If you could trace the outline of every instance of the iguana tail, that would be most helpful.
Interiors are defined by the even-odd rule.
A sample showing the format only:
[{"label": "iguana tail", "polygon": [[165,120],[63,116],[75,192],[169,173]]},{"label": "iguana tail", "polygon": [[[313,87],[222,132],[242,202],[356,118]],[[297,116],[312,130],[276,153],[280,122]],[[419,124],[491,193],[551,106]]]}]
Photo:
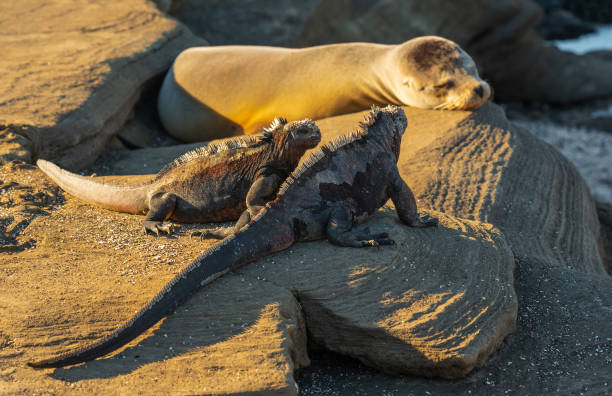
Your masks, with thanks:
[{"label": "iguana tail", "polygon": [[174,278],[141,310],[129,321],[116,331],[96,343],[56,357],[35,362],[28,362],[29,366],[37,368],[58,367],[85,362],[105,355],[128,343],[173,311],[198,289],[208,284],[229,271],[272,253],[288,248],[294,241],[293,228],[284,221],[277,208],[268,208],[252,222],[237,233],[223,240],[197,259]]},{"label": "iguana tail", "polygon": [[70,194],[82,200],[96,205],[105,208],[117,211],[135,214],[143,214],[148,208],[146,200],[147,191],[150,185],[133,186],[117,186],[95,181],[89,178],[74,174],[61,168],[54,164],[45,160],[39,159],[36,164],[43,172],[64,190]]}]

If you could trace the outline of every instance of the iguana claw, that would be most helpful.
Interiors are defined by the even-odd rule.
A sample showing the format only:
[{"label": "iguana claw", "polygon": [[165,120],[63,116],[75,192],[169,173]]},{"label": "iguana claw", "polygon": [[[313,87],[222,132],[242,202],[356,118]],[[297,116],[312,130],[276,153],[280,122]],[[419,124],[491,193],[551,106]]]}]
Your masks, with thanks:
[{"label": "iguana claw", "polygon": [[377,247],[385,245],[394,245],[395,241],[391,239],[385,238],[375,238],[377,239],[366,240],[360,241],[362,242],[362,246],[366,247],[370,246],[371,247]]},{"label": "iguana claw", "polygon": [[148,234],[149,231],[157,236],[161,233],[170,234],[174,232],[174,227],[172,223],[164,223],[156,221],[150,221],[146,220],[142,222],[142,223],[145,234]]},{"label": "iguana claw", "polygon": [[201,240],[205,239],[206,235],[207,234],[203,231],[193,231],[190,235],[190,239],[193,239],[193,237],[199,237],[200,241]]}]

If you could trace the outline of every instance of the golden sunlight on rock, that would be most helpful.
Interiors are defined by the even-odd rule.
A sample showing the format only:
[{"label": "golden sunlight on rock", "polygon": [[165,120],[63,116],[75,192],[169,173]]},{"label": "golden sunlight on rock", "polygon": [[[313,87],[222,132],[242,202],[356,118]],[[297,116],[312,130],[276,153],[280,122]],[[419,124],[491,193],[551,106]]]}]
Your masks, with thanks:
[{"label": "golden sunlight on rock", "polygon": [[[457,2],[322,0],[272,2],[267,0],[6,0],[0,3],[0,216],[0,394],[115,395],[151,394],[314,395],[391,394],[395,395],[606,394],[611,389],[612,337],[612,203],[594,201],[583,175],[602,188],[593,190],[600,201],[611,188],[608,135],[577,132],[573,125],[604,126],[610,130],[611,55],[605,51],[579,56],[558,50],[538,36],[534,27],[544,12],[532,0]],[[417,103],[398,99],[408,90],[427,93],[419,102],[456,95],[487,100],[489,91],[456,78],[468,72],[485,76],[502,105],[488,101],[473,111],[438,111],[402,106],[408,121],[396,161],[399,174],[413,192],[419,214],[438,219],[437,227],[406,227],[391,200],[355,228],[379,234],[381,246],[360,249],[336,246],[325,240],[296,243],[277,253],[270,252],[312,225],[294,219],[281,224],[284,210],[303,209],[324,228],[331,200],[352,206],[365,190],[384,193],[383,200],[403,189],[403,209],[411,199],[397,178],[384,184],[370,175],[395,175],[396,148],[389,151],[385,139],[366,143],[386,147],[380,156],[383,172],[371,173],[373,159],[358,175],[369,180],[365,188],[350,188],[313,210],[311,203],[341,184],[316,181],[311,194],[287,195],[272,223],[258,222],[244,239],[217,246],[218,240],[192,237],[193,231],[208,231],[220,224],[175,224],[174,233],[154,236],[143,231],[143,216],[115,212],[85,203],[59,188],[34,164],[41,158],[108,184],[139,185],[183,154],[212,142],[181,143],[164,122],[164,110],[182,127],[194,113],[172,94],[163,100],[163,80],[178,55],[187,48],[206,46],[197,62],[177,74],[210,104],[210,114],[225,122],[219,103],[229,104],[251,133],[273,116],[303,119],[315,107],[323,144],[358,128],[371,102]],[[86,363],[54,369],[33,369],[28,363],[89,346],[125,324],[183,270],[204,254],[222,250],[221,259],[197,269],[229,271],[200,289],[171,313],[121,348]],[[467,54],[453,58],[436,39],[401,62],[373,44],[395,44],[434,33],[460,44]],[[236,168],[218,160],[210,186],[194,177],[194,196],[215,189],[210,201],[236,198],[235,183],[247,173],[242,167],[222,194],[212,186]],[[298,47],[339,42],[373,42],[344,52],[273,50],[234,47],[221,49],[209,47],[227,44]],[[278,158],[260,165],[262,155],[245,167],[283,179],[288,175]],[[177,289],[192,291],[203,280],[182,276],[161,309],[176,307]],[[552,146],[533,136],[535,117],[552,134],[572,125]],[[361,156],[343,157],[332,165],[316,164],[329,174],[344,173],[347,162],[361,166]],[[195,127],[200,138],[240,134],[230,123],[226,129]],[[599,166],[579,169],[565,157],[573,150]],[[135,192],[129,206],[120,193],[116,207],[151,210]],[[260,259],[229,272],[239,255]],[[180,197],[186,216],[180,220],[194,221],[191,202]],[[176,215],[179,200],[167,199],[167,215]],[[291,51],[306,54],[301,63],[284,57]],[[404,124],[395,108],[393,130]],[[419,82],[417,70],[434,70]],[[596,1],[601,11],[612,11],[605,1]],[[93,198],[110,195],[91,188]],[[577,101],[581,104],[556,108],[556,104]],[[346,144],[351,150],[364,140]]]}]

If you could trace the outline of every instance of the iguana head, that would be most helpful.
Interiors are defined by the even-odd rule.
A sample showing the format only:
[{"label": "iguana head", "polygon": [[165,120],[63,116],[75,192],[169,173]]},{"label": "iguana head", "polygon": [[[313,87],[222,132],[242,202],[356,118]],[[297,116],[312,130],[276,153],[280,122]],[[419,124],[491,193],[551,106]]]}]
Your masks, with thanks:
[{"label": "iguana head", "polygon": [[362,128],[366,131],[368,136],[378,140],[382,143],[388,145],[398,159],[402,136],[407,126],[407,119],[404,111],[399,106],[389,105],[384,107],[373,106],[371,111],[366,117],[365,121],[360,124]]},{"label": "iguana head", "polygon": [[317,125],[310,119],[289,122],[283,118],[276,118],[272,124],[264,130],[264,139],[268,139],[274,144],[276,153],[280,153],[292,163],[297,163],[306,150],[313,148],[321,141],[321,134]]}]

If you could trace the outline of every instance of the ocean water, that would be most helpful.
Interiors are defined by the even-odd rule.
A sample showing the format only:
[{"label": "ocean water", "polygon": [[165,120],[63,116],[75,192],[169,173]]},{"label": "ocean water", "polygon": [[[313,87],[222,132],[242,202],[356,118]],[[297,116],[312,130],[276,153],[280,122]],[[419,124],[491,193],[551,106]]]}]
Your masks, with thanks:
[{"label": "ocean water", "polygon": [[603,50],[607,49],[612,50],[612,25],[598,25],[596,32],[581,36],[577,39],[565,40],[557,40],[553,42],[559,49],[575,53],[580,55],[593,50]]}]

